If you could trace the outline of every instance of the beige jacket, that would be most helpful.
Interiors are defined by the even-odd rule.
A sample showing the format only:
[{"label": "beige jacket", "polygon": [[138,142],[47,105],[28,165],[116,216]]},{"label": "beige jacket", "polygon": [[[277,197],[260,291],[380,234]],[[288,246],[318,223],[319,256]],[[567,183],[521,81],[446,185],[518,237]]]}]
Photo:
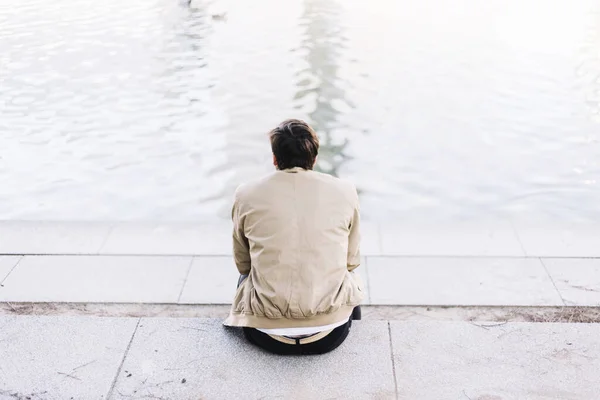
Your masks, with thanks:
[{"label": "beige jacket", "polygon": [[236,192],[232,215],[234,227],[233,240],[235,262],[240,273],[250,275],[237,290],[230,314],[224,325],[270,329],[281,328],[322,326],[348,319],[354,307],[362,301],[364,289],[359,276],[351,272],[360,265],[359,205],[357,192],[354,185],[325,174],[295,168],[276,172],[260,180],[240,186]]}]

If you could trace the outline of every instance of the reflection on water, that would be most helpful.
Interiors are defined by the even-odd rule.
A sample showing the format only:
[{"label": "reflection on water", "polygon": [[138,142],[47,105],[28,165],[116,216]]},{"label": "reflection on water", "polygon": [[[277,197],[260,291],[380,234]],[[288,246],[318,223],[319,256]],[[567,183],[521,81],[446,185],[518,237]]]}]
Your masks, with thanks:
[{"label": "reflection on water", "polygon": [[453,220],[491,218],[600,221],[600,5],[594,0],[548,3],[542,0],[426,0],[421,2],[301,0],[211,1],[140,0],[91,2],[85,0],[27,1],[0,0],[0,219],[193,220],[228,217],[231,195],[239,183],[272,170],[266,133],[284,118],[304,118],[316,127],[322,143],[318,169],[354,181],[359,188],[364,216],[373,219],[440,219]]},{"label": "reflection on water", "polygon": [[313,110],[308,113],[310,123],[319,132],[320,140],[320,153],[316,170],[338,176],[340,166],[348,157],[344,151],[348,144],[347,138],[341,143],[335,143],[332,133],[333,128],[339,125],[338,117],[339,113],[333,105],[347,102],[344,91],[337,77],[338,64],[342,59],[342,53],[345,49],[343,33],[338,22],[340,11],[339,5],[334,1],[327,2],[306,0],[303,5],[304,9],[301,19],[300,26],[305,29],[299,51],[308,63],[308,68],[300,70],[297,74],[297,81],[298,91],[293,99],[302,102],[309,98]]}]

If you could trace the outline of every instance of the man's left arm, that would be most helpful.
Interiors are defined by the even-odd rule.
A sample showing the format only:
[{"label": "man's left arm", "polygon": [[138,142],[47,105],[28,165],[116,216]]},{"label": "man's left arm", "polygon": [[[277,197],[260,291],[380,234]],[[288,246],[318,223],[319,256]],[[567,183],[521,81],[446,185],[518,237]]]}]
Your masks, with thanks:
[{"label": "man's left arm", "polygon": [[361,259],[360,252],[360,208],[358,199],[358,195],[355,191],[356,194],[355,205],[352,219],[350,223],[349,232],[348,243],[347,266],[348,271],[352,271],[357,268],[360,264]]}]

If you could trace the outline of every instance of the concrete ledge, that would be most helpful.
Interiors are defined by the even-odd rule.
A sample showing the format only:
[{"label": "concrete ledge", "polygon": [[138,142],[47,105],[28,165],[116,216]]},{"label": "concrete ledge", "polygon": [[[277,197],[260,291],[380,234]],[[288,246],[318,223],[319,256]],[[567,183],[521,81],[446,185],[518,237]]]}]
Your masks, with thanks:
[{"label": "concrete ledge", "polygon": [[483,305],[490,306],[497,305],[514,306],[537,305],[563,305],[562,299],[539,259],[512,258],[429,258],[369,257],[367,262],[370,285],[370,298],[372,304],[441,305]]},{"label": "concrete ledge", "polygon": [[453,224],[419,225],[413,226],[389,224],[381,225],[380,229],[382,242],[381,255],[412,256],[470,256],[523,257],[525,253],[511,224],[507,223],[490,223],[488,224]]},{"label": "concrete ledge", "polygon": [[[357,270],[366,283],[368,295],[365,303],[379,305],[526,306],[600,306],[600,229],[590,225],[548,228],[523,227],[506,224],[435,226],[407,226],[381,225],[365,222],[363,232],[363,266]],[[15,222],[0,222],[0,255],[0,280],[0,301],[23,302],[218,304],[228,303],[233,295],[237,274],[231,255],[229,223],[199,224],[161,224],[139,223],[113,224]]]},{"label": "concrete ledge", "polygon": [[0,285],[4,279],[8,276],[20,261],[22,258],[22,256],[0,256]]},{"label": "concrete ledge", "polygon": [[[499,306],[390,306],[362,305],[362,321],[379,320],[414,321],[466,321],[474,323],[478,321],[490,321],[500,323],[512,322],[600,323],[600,307],[564,306],[535,306],[521,307]],[[43,303],[21,302],[0,302],[0,315],[27,316],[87,316],[110,317],[157,317],[188,318],[214,318],[223,321],[229,313],[230,304],[167,304],[145,303]]]},{"label": "concrete ledge", "polygon": [[[355,271],[362,276],[367,292],[365,304],[384,305],[485,306],[600,306],[600,259],[559,259],[467,257],[372,257],[364,257],[363,265]],[[238,275],[232,257],[150,256],[76,256],[37,256],[27,255],[22,257],[0,256],[0,301],[9,302],[138,303],[199,304],[225,304],[230,302],[234,294]]]},{"label": "concrete ledge", "polygon": [[[192,255],[215,256],[232,254],[231,224],[225,221],[214,223],[109,223],[18,221],[0,221],[0,254],[7,255]],[[378,225],[367,223],[363,224],[363,235],[362,248],[364,254],[381,254]]]},{"label": "concrete ledge", "polygon": [[135,399],[139,398],[198,399],[256,399],[275,398],[308,400],[330,398],[353,399],[437,399],[441,398],[504,399],[545,399],[550,398],[592,400],[597,398],[600,388],[597,372],[600,368],[600,348],[597,344],[600,325],[537,323],[476,324],[465,322],[414,321],[360,321],[355,323],[347,341],[335,351],[324,356],[302,357],[282,357],[270,355],[248,344],[237,329],[225,329],[219,320],[176,318],[16,317],[0,316],[0,370],[3,374],[0,384],[0,398],[64,399],[77,398]]},{"label": "concrete ledge", "polygon": [[[362,224],[362,252],[364,256],[433,256],[456,257],[551,257],[600,258],[600,226],[591,224],[538,226],[503,223],[412,225],[390,222],[383,224],[366,221]],[[96,255],[176,255],[199,256],[231,255],[230,223],[226,221],[211,223],[101,223],[0,221],[0,254],[9,255],[77,254]]]},{"label": "concrete ledge", "polygon": [[1,221],[0,226],[0,254],[12,254],[16,255],[31,254],[97,254],[110,233],[112,226],[107,223],[79,223],[57,222],[27,221]]}]

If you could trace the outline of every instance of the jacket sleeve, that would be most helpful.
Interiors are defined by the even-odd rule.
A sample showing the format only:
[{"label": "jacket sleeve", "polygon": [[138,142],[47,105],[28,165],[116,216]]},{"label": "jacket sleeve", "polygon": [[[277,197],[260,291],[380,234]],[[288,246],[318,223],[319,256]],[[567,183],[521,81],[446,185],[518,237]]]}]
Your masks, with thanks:
[{"label": "jacket sleeve", "polygon": [[246,275],[250,273],[251,266],[251,262],[249,248],[249,243],[244,233],[244,218],[240,216],[238,190],[236,193],[232,210],[233,232],[233,251],[235,264],[238,270],[241,275]]},{"label": "jacket sleeve", "polygon": [[358,195],[355,191],[356,195],[355,205],[352,219],[350,223],[348,243],[347,266],[348,271],[352,271],[357,268],[360,264],[361,259],[360,252],[360,208],[358,199]]}]

